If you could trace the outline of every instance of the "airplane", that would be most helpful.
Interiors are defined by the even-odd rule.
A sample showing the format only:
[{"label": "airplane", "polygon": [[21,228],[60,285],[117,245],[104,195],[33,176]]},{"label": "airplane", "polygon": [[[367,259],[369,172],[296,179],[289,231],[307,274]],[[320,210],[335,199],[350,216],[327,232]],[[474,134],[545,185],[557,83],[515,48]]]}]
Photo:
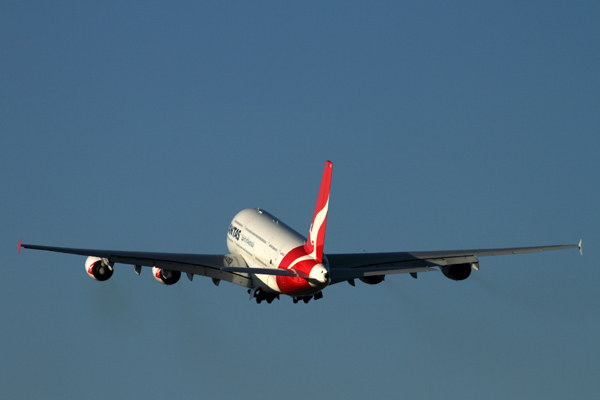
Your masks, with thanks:
[{"label": "airplane", "polygon": [[455,281],[467,280],[473,270],[479,270],[479,257],[526,253],[573,248],[578,248],[582,252],[581,241],[576,245],[563,245],[491,249],[436,251],[341,254],[323,254],[332,171],[332,163],[326,160],[312,221],[307,239],[267,211],[257,208],[244,209],[235,215],[228,228],[226,237],[229,254],[190,254],[83,249],[43,246],[19,243],[19,252],[24,248],[87,256],[85,267],[87,274],[97,281],[106,281],[112,277],[115,263],[134,265],[134,272],[140,276],[143,267],[151,267],[153,275],[157,281],[165,285],[173,285],[179,281],[181,273],[185,273],[190,281],[197,275],[209,277],[217,287],[221,280],[245,287],[250,295],[259,304],[263,301],[269,303],[283,295],[291,297],[295,303],[321,299],[325,288],[334,284],[347,282],[354,287],[356,279],[370,285],[382,283],[388,274],[409,274],[415,279],[420,272],[441,271],[445,277]]}]

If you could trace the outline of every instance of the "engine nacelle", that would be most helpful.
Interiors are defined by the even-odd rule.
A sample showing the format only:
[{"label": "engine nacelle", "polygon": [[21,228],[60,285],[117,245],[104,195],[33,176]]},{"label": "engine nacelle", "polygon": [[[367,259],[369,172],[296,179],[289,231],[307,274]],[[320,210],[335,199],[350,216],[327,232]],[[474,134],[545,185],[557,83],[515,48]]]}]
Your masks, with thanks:
[{"label": "engine nacelle", "polygon": [[463,264],[458,264],[447,266],[441,266],[440,269],[443,274],[448,278],[456,281],[460,281],[466,279],[470,276],[471,272],[472,264],[470,263]]},{"label": "engine nacelle", "polygon": [[109,263],[106,259],[95,257],[89,256],[86,260],[85,265],[85,269],[89,276],[98,281],[105,281],[112,277],[114,270],[114,263]]},{"label": "engine nacelle", "polygon": [[378,284],[384,281],[385,279],[385,275],[374,275],[370,276],[367,276],[359,278],[361,281],[367,284],[372,285]]},{"label": "engine nacelle", "polygon": [[170,285],[174,284],[178,282],[181,276],[181,271],[175,271],[167,270],[155,267],[151,270],[153,271],[153,275],[157,281],[161,283],[166,285]]}]

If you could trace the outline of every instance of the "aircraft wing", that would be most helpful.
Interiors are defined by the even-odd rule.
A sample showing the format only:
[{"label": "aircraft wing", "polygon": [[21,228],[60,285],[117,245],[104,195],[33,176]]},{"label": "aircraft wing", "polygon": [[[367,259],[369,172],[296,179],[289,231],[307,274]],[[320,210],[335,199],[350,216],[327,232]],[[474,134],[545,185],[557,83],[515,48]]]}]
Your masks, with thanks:
[{"label": "aircraft wing", "polygon": [[24,248],[103,258],[112,263],[126,264],[161,268],[167,270],[184,272],[188,274],[207,276],[212,278],[226,281],[246,287],[251,288],[252,284],[251,274],[257,274],[291,276],[298,276],[293,271],[273,268],[248,268],[242,257],[230,254],[217,254],[213,255],[199,254],[174,253],[140,252],[109,250],[82,249],[20,244],[19,248]]},{"label": "aircraft wing", "polygon": [[490,249],[462,250],[417,252],[371,253],[343,254],[327,254],[331,276],[331,284],[353,279],[371,276],[392,274],[436,271],[435,267],[469,263],[477,265],[479,257],[527,253],[574,248],[579,248],[581,253],[581,241],[576,245],[564,245]]}]

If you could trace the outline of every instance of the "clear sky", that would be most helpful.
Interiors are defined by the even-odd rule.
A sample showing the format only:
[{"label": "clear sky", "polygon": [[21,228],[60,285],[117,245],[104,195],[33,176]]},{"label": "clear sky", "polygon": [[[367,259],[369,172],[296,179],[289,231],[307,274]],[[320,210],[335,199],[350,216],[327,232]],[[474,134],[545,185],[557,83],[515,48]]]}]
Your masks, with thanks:
[{"label": "clear sky", "polygon": [[[0,288],[0,398],[291,398],[408,398],[415,399],[598,398],[600,391],[599,205],[600,201],[600,4],[596,2],[201,2],[3,2],[0,6]],[[139,278],[130,266],[118,265],[111,281],[96,283],[84,272],[84,257],[25,250],[17,256],[17,241],[57,246],[167,252],[226,253],[225,235],[232,216],[245,207],[263,207],[305,235],[309,228],[323,167],[328,158],[334,165],[325,251],[330,253],[428,250],[574,244],[583,238],[583,257],[575,250],[480,259],[481,271],[462,282],[449,281],[440,273],[392,276],[377,286],[338,284],[326,290],[323,299],[305,305],[286,298],[269,305],[250,302],[244,288],[199,277],[168,287],[158,284],[145,269]]]}]

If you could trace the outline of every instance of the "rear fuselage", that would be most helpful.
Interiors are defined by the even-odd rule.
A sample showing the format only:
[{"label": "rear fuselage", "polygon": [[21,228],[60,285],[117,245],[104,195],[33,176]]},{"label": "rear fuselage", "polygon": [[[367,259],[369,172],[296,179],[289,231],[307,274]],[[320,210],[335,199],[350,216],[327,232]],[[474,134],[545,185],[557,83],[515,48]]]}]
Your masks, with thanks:
[{"label": "rear fuselage", "polygon": [[328,263],[325,256],[320,264],[305,251],[306,238],[264,210],[256,209],[246,209],[239,212],[233,219],[229,227],[227,235],[227,247],[231,253],[243,257],[250,268],[273,268],[292,269],[311,278],[292,277],[271,275],[251,274],[256,287],[268,292],[281,293],[292,296],[306,296],[318,293],[329,283],[328,272]]}]

